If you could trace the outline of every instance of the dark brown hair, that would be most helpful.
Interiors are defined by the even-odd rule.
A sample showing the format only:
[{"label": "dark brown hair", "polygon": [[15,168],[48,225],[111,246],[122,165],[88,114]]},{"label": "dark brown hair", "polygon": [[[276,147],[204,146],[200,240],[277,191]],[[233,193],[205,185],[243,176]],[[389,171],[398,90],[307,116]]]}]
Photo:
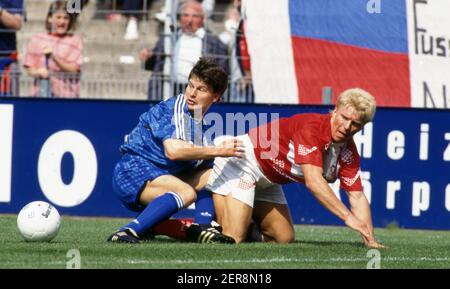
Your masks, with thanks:
[{"label": "dark brown hair", "polygon": [[201,57],[192,69],[189,75],[189,80],[194,75],[199,79],[211,87],[214,93],[219,93],[221,97],[227,88],[228,82],[228,76],[223,67],[216,62],[214,58],[210,57]]},{"label": "dark brown hair", "polygon": [[50,19],[53,15],[55,13],[58,11],[62,11],[66,13],[69,17],[69,20],[68,31],[70,31],[75,28],[75,24],[77,16],[78,15],[74,13],[70,13],[68,10],[68,2],[65,0],[57,0],[53,1],[49,8],[47,15],[46,22],[46,28],[48,32],[51,32],[52,28],[52,24],[50,23]]}]

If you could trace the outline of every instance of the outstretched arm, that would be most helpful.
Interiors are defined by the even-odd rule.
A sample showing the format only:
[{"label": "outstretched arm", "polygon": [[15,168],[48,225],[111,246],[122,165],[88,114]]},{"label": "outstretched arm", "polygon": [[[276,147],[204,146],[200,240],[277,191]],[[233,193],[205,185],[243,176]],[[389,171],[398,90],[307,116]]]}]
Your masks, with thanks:
[{"label": "outstretched arm", "polygon": [[384,246],[375,241],[373,230],[372,220],[370,206],[367,199],[362,191],[349,191],[345,193],[347,193],[349,200],[351,208],[352,213],[358,218],[367,224],[370,234],[371,238],[368,239],[362,236],[364,242],[367,247],[374,248],[384,248]]},{"label": "outstretched arm", "polygon": [[352,229],[357,231],[367,238],[370,239],[371,234],[368,225],[353,214],[336,196],[322,175],[322,168],[309,164],[302,164],[301,166],[305,179],[305,183],[307,187],[318,201],[326,208],[345,222],[346,225]]},{"label": "outstretched arm", "polygon": [[174,139],[168,139],[163,142],[165,153],[168,159],[175,161],[199,160],[204,159],[211,159],[217,157],[241,157],[244,150],[242,141],[235,139],[230,139],[223,141],[220,145],[216,146],[209,146],[205,147],[192,144],[182,140]]}]

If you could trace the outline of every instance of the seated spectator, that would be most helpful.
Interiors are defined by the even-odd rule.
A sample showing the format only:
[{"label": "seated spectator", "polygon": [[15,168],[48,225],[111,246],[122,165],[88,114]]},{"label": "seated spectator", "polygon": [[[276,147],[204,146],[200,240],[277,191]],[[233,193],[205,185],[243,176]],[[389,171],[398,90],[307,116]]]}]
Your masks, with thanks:
[{"label": "seated spectator", "polygon": [[19,96],[18,87],[18,81],[17,76],[18,72],[15,72],[14,66],[17,61],[16,31],[20,30],[22,26],[23,16],[23,0],[10,1],[4,0],[0,0],[0,96]]},{"label": "seated spectator", "polygon": [[[209,56],[214,58],[225,70],[227,74],[229,73],[228,54],[227,47],[217,37],[212,35],[204,29],[205,14],[202,5],[198,2],[193,0],[189,0],[181,4],[179,16],[180,28],[176,32],[176,41],[173,48],[174,53],[173,58],[172,74],[175,78],[174,93],[177,94],[184,90],[187,83],[189,72],[201,56]],[[163,72],[166,59],[166,55],[164,43],[165,38],[161,37],[156,44],[152,51],[148,49],[143,49],[140,53],[140,59],[145,62],[146,69],[153,71],[149,85],[149,89],[148,93],[149,99],[155,100],[163,98],[162,86],[163,80]]]},{"label": "seated spectator", "polygon": [[50,97],[77,98],[80,96],[80,74],[81,70],[83,45],[80,37],[69,32],[74,28],[76,20],[76,14],[67,12],[67,1],[57,0],[50,5],[46,20],[46,28],[48,32],[35,35],[28,43],[24,60],[24,66],[29,74],[35,77],[35,83],[32,94],[36,96]]}]

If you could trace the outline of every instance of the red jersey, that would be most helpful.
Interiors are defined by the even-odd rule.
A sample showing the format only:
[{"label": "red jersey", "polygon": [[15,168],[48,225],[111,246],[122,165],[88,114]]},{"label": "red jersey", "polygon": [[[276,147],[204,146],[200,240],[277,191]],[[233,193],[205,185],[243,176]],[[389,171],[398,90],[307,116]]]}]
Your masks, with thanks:
[{"label": "red jersey", "polygon": [[360,158],[353,139],[345,143],[333,143],[331,135],[331,114],[326,115],[316,114],[298,114],[288,118],[282,118],[250,130],[249,135],[254,147],[255,156],[262,170],[267,178],[274,183],[282,184],[292,182],[304,182],[304,177],[300,164],[311,164],[322,168],[324,178],[329,182],[334,182],[339,176],[341,187],[347,191],[363,191],[360,176]]}]

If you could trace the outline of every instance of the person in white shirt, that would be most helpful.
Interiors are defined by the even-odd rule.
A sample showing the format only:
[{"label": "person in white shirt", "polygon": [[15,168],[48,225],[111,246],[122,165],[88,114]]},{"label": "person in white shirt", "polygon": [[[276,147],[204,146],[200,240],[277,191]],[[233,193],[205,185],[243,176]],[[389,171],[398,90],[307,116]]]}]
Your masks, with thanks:
[{"label": "person in white shirt", "polygon": [[[229,74],[228,53],[227,46],[222,43],[216,36],[210,34],[204,27],[205,17],[205,13],[202,6],[199,2],[192,0],[188,0],[181,5],[179,11],[179,29],[176,33],[176,42],[174,46],[174,57],[173,66],[171,70],[176,77],[175,92],[184,90],[189,72],[201,56],[206,56],[213,57]],[[140,51],[139,57],[145,64],[145,69],[153,71],[149,86],[148,94],[150,99],[155,100],[162,99],[162,89],[161,81],[164,79],[162,74],[166,57],[164,50],[164,37],[161,37],[156,44],[152,51],[146,48]]]}]

